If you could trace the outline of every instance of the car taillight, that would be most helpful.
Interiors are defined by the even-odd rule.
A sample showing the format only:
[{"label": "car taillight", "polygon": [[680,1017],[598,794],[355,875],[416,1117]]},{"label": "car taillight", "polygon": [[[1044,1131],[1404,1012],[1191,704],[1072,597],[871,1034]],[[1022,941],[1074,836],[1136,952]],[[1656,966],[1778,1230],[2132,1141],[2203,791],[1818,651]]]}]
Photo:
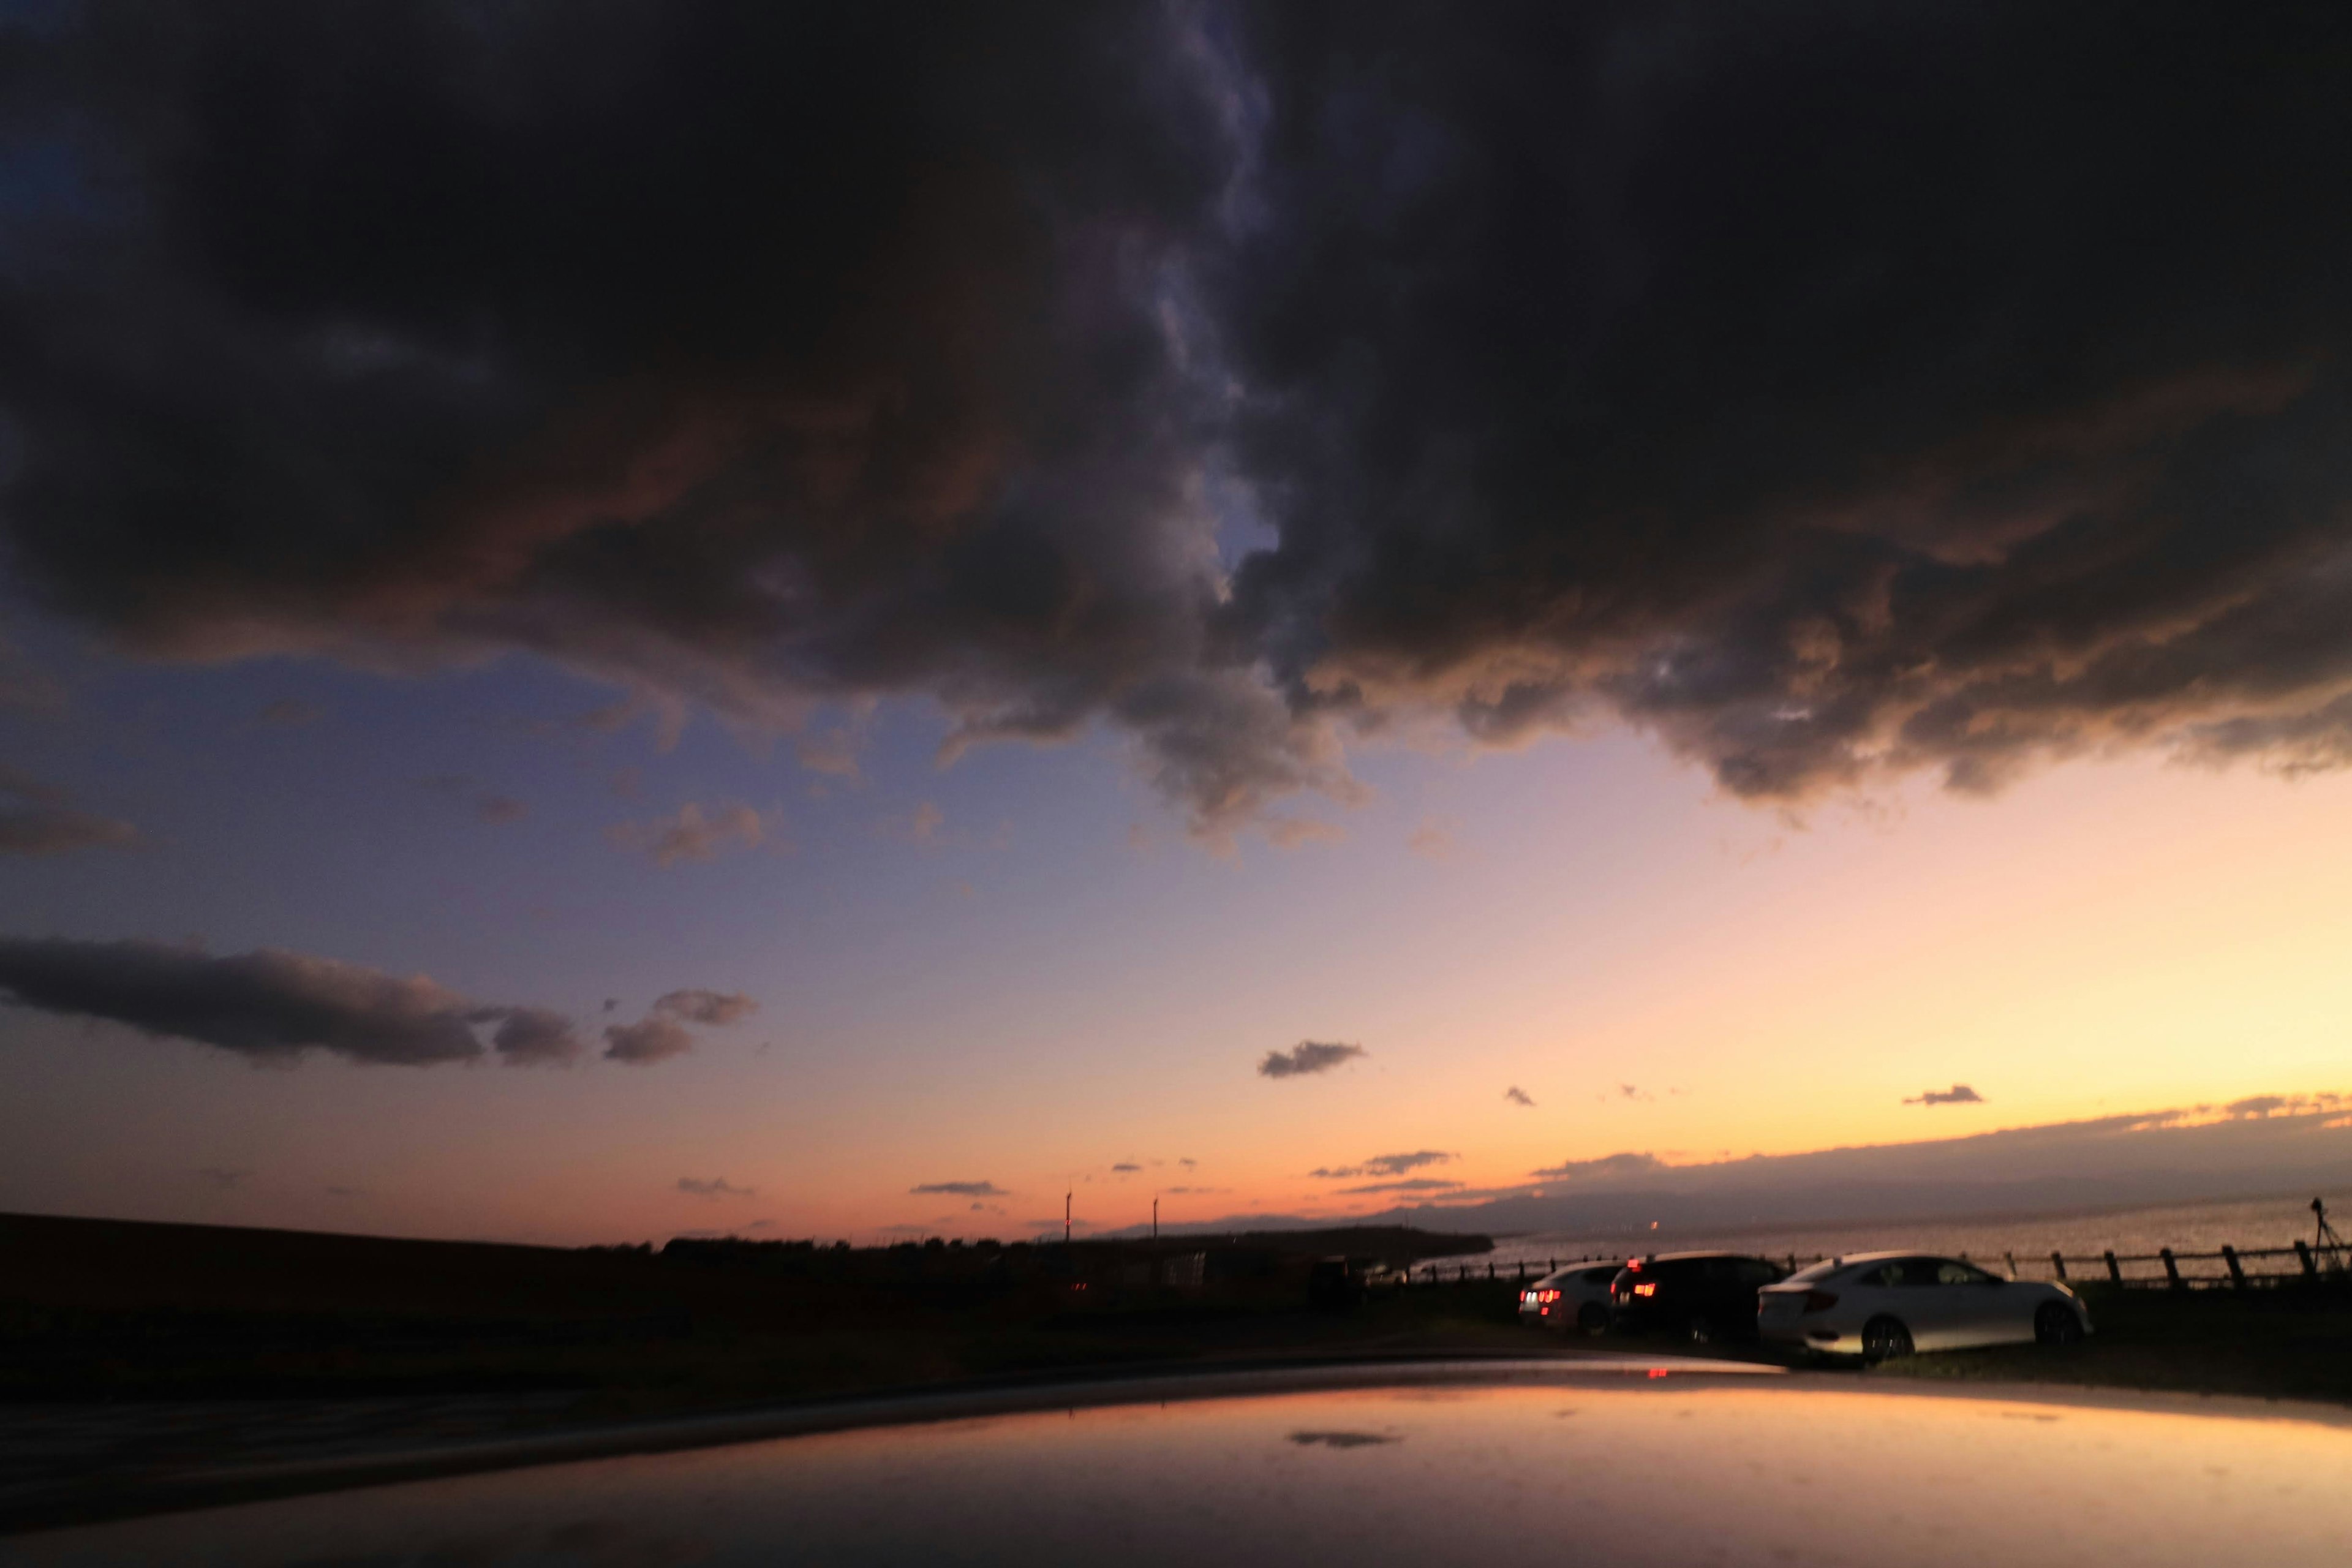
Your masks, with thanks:
[{"label": "car taillight", "polygon": [[1655,1282],[1644,1282],[1636,1284],[1633,1288],[1633,1292],[1635,1296],[1646,1298],[1654,1296],[1657,1287]]},{"label": "car taillight", "polygon": [[1802,1311],[1807,1314],[1827,1310],[1835,1305],[1838,1300],[1834,1293],[1819,1290],[1810,1290],[1805,1297]]},{"label": "car taillight", "polygon": [[1558,1289],[1546,1289],[1540,1293],[1540,1300],[1547,1303],[1555,1302],[1560,1299],[1562,1292]]}]

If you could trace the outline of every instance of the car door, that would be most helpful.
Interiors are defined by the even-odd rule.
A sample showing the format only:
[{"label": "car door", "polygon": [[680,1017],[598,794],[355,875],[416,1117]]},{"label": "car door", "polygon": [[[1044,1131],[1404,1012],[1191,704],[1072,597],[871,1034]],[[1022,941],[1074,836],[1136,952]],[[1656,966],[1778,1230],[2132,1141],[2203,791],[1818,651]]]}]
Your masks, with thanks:
[{"label": "car door", "polygon": [[1942,1304],[1943,1342],[1947,1349],[2029,1341],[2032,1338],[2031,1313],[2022,1304],[2026,1293],[1979,1267],[1958,1260],[1938,1260],[1937,1267],[1937,1292]]},{"label": "car door", "polygon": [[1948,1331],[1945,1315],[1950,1307],[1937,1283],[1938,1258],[1904,1258],[1881,1265],[1870,1277],[1875,1285],[1874,1312],[1883,1312],[1900,1320],[1911,1336],[1914,1348],[1921,1351],[1941,1348]]}]

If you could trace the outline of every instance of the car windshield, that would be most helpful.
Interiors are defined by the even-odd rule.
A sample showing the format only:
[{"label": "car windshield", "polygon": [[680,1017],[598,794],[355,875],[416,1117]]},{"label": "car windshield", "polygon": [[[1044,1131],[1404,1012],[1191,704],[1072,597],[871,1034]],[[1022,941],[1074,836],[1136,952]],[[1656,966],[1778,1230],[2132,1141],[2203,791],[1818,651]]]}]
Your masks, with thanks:
[{"label": "car windshield", "polygon": [[1843,1258],[1832,1258],[1821,1261],[1789,1275],[1785,1282],[1790,1284],[1811,1283],[1825,1279],[1845,1267]]}]

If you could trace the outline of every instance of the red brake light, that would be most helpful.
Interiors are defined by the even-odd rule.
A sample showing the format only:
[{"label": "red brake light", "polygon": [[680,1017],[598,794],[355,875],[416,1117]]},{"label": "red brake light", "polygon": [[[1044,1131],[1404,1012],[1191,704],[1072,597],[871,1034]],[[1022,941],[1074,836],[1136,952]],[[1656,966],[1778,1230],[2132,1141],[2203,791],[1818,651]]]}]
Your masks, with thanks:
[{"label": "red brake light", "polygon": [[1649,1297],[1654,1296],[1657,1287],[1654,1282],[1643,1282],[1633,1286],[1633,1294],[1641,1297]]},{"label": "red brake light", "polygon": [[1807,1314],[1827,1310],[1836,1304],[1838,1298],[1834,1293],[1819,1290],[1810,1290],[1805,1297],[1802,1311]]},{"label": "red brake light", "polygon": [[1624,1265],[1628,1272],[1641,1272],[1643,1266],[1641,1260],[1637,1259],[1631,1259]]}]

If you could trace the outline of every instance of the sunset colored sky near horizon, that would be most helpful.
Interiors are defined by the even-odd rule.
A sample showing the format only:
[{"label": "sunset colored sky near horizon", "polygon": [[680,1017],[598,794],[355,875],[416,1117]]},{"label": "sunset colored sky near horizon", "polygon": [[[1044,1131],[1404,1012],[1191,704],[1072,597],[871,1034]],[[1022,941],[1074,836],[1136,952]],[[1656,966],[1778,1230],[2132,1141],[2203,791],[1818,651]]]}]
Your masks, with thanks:
[{"label": "sunset colored sky near horizon", "polygon": [[[140,846],[5,865],[14,929],[83,936],[130,924],[227,952],[286,945],[603,1021],[683,984],[751,995],[761,1010],[653,1067],[252,1066],[225,1052],[9,1009],[0,1028],[12,1091],[0,1122],[0,1208],[574,1242],[754,1226],[778,1235],[1027,1235],[1074,1188],[1079,1220],[1101,1227],[1221,1215],[1364,1213],[1423,1195],[1306,1173],[1427,1149],[1458,1157],[1395,1176],[1504,1187],[1563,1161],[1643,1151],[1676,1163],[1933,1136],[2337,1087],[2352,994],[2352,781],[2114,759],[2050,769],[1987,801],[1916,784],[1788,816],[1721,798],[1703,776],[1622,730],[1487,754],[1371,746],[1352,759],[1372,798],[1323,814],[1334,837],[1220,855],[1190,841],[1107,743],[987,748],[937,766],[938,721],[905,706],[872,712],[855,779],[704,720],[667,744],[649,720],[608,731],[570,724],[608,695],[523,661],[436,677],[371,677],[289,665],[159,670],[47,643],[69,702],[7,723],[14,753],[142,827]],[[613,832],[697,803],[758,802],[767,839],[663,865]],[[1258,1062],[1303,1038],[1361,1044],[1366,1055],[1320,1075],[1268,1079]],[[436,781],[461,774],[522,810],[498,821]],[[917,1185],[985,1181],[1003,1196],[917,1194]],[[1982,1104],[1905,1104],[1961,1082]],[[260,716],[299,702],[299,726]]]},{"label": "sunset colored sky near horizon", "polygon": [[1349,1213],[1612,1172],[2344,1090],[2352,963],[2352,46],[2333,7],[2284,8],[2259,26],[2188,10],[1388,5],[797,5],[103,7],[59,0],[0,14],[0,1209],[580,1243],[678,1234],[1023,1236],[1075,1208],[1087,1226]]}]

